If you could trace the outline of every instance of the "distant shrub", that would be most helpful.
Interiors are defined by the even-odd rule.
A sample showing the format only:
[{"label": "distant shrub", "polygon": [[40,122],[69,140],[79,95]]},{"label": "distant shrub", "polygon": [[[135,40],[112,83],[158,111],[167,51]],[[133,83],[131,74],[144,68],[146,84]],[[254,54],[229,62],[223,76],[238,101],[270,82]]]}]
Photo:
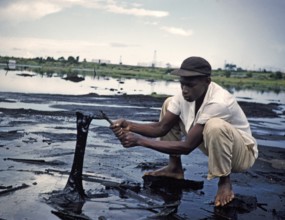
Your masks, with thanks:
[{"label": "distant shrub", "polygon": [[278,80],[283,78],[283,76],[282,72],[278,71],[274,73],[272,73],[270,74],[270,78]]},{"label": "distant shrub", "polygon": [[247,78],[252,78],[253,77],[253,73],[251,72],[247,72],[246,75]]},{"label": "distant shrub", "polygon": [[224,75],[227,79],[228,78],[231,76],[231,72],[229,71],[225,71]]},{"label": "distant shrub", "polygon": [[282,74],[283,73],[279,71],[275,73],[275,79],[282,79],[283,78]]}]

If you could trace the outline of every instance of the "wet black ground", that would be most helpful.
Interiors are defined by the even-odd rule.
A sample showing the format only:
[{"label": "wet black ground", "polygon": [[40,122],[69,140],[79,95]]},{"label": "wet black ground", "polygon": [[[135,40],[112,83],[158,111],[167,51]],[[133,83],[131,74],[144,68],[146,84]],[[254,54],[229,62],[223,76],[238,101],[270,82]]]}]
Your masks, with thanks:
[{"label": "wet black ground", "polygon": [[[90,127],[85,154],[83,171],[84,175],[83,185],[87,194],[97,196],[87,200],[82,207],[82,213],[76,216],[73,212],[71,219],[146,219],[154,216],[156,212],[166,215],[172,213],[166,217],[159,219],[284,219],[285,213],[285,180],[284,173],[285,149],[260,146],[260,156],[252,169],[244,173],[232,175],[234,191],[242,198],[246,197],[250,201],[256,199],[255,205],[246,204],[247,209],[243,209],[233,206],[226,209],[215,209],[212,203],[216,192],[217,180],[207,181],[207,158],[198,150],[187,156],[182,157],[185,170],[186,179],[204,182],[202,189],[163,187],[152,189],[143,186],[142,176],[146,169],[155,169],[167,163],[167,156],[153,151],[137,147],[129,149],[124,149],[109,129],[106,121],[93,119]],[[156,121],[164,98],[155,98],[147,96],[98,96],[94,94],[79,96],[32,94],[0,93],[0,101],[6,103],[21,102],[17,109],[0,109],[0,205],[0,219],[66,219],[70,213],[65,213],[65,218],[59,217],[55,212],[59,210],[49,200],[54,191],[64,189],[73,160],[76,138],[76,111],[87,112],[97,115],[101,109],[112,119],[123,117],[133,120],[146,122],[151,121]],[[264,104],[240,102],[247,116],[260,119],[268,118],[284,120],[273,110],[278,108],[277,104]],[[265,136],[254,130],[255,137],[275,141],[284,141],[285,136],[273,130]],[[32,109],[22,109],[22,103],[29,103]],[[16,187],[21,187],[17,190],[5,193],[5,191]],[[20,161],[14,159],[31,159],[28,161]],[[165,209],[160,207],[166,204],[170,205]],[[122,181],[128,187],[122,188]],[[132,186],[138,186],[134,192]]]}]

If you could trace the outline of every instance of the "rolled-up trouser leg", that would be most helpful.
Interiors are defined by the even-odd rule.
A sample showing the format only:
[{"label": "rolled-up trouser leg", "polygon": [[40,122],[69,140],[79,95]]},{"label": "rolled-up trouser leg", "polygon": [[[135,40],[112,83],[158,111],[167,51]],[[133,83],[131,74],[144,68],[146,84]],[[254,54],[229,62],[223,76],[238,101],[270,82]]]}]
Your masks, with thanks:
[{"label": "rolled-up trouser leg", "polygon": [[243,139],[240,133],[232,125],[221,119],[217,118],[214,118],[207,121],[204,128],[203,135],[204,142],[203,146],[200,146],[201,150],[207,154],[209,158],[208,165],[208,180],[216,177],[225,176],[229,175],[232,172],[240,172],[244,171],[253,165],[255,160],[254,156],[253,151],[248,148],[244,143]]}]

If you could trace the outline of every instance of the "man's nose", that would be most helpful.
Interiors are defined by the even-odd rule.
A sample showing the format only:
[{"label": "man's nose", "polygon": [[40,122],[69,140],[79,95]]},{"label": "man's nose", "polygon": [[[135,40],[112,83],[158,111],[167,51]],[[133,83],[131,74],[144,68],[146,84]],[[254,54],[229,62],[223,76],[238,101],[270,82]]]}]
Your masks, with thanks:
[{"label": "man's nose", "polygon": [[181,86],[182,92],[188,92],[188,87],[184,85]]}]

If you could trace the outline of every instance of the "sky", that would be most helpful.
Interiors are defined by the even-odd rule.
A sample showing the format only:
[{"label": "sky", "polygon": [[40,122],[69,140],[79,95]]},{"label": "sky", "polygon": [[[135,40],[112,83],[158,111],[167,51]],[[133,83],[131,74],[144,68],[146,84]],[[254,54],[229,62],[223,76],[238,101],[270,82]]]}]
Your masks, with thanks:
[{"label": "sky", "polygon": [[55,58],[72,56],[89,61],[101,59],[109,61],[114,64],[121,63],[131,65],[144,65],[154,63],[158,66],[166,66],[179,67],[183,60],[191,56],[200,56],[208,60],[214,69],[223,68],[226,63],[234,64],[244,69],[251,70],[265,69],[275,71],[285,71],[285,30],[284,26],[285,16],[285,0],[279,0],[128,0],[0,0],[0,56],[10,56],[30,58],[51,56]]}]

